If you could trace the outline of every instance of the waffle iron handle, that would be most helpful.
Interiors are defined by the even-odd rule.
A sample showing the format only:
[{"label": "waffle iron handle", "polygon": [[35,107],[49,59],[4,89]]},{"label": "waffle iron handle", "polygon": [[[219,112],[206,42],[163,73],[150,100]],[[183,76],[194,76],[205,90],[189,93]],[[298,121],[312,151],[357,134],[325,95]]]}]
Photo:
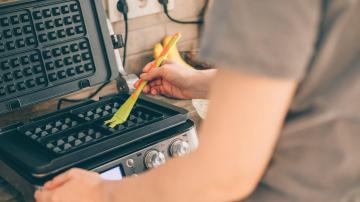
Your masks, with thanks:
[{"label": "waffle iron handle", "polygon": [[123,41],[121,35],[117,35],[114,31],[113,27],[110,20],[108,18],[107,20],[107,25],[109,30],[113,45],[116,62],[118,71],[119,71],[119,75],[116,79],[118,93],[128,93],[129,91],[129,87],[125,78],[123,77],[128,75],[124,68],[122,64],[122,60],[120,56],[121,55],[119,49],[123,47]]}]

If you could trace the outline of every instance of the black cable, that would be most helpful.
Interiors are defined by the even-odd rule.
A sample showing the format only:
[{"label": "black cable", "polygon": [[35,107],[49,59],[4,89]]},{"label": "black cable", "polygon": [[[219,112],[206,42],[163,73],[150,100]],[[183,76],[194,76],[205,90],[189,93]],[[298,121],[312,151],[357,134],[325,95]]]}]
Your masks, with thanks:
[{"label": "black cable", "polygon": [[209,2],[209,0],[205,0],[205,2],[204,6],[201,11],[199,17],[200,15],[200,19],[196,21],[184,21],[176,19],[171,16],[170,15],[168,9],[168,0],[159,0],[159,3],[162,4],[164,11],[165,15],[172,21],[181,24],[200,24],[200,25],[204,23],[204,16],[208,6]]},{"label": "black cable", "polygon": [[[127,17],[128,10],[128,6],[126,0],[119,0],[117,5],[117,9],[123,14],[125,23],[125,40],[124,44],[123,63],[123,67],[125,67],[126,63],[127,44],[128,38],[128,15]],[[97,95],[100,91],[110,83],[110,81],[106,81],[108,82],[103,83],[97,90],[92,93],[87,97],[86,98],[74,99],[61,98],[58,100],[57,109],[60,110],[63,102],[65,102],[74,103],[87,101],[91,99]]]},{"label": "black cable", "polygon": [[125,69],[126,61],[127,48],[128,34],[129,30],[128,29],[128,8],[127,1],[125,0],[119,0],[117,4],[117,8],[120,13],[122,13],[123,17],[124,17],[125,31],[124,42],[123,59],[123,66]]},{"label": "black cable", "polygon": [[178,20],[169,15],[167,4],[165,4],[167,5],[163,4],[164,10],[165,15],[172,21],[180,24],[203,24],[203,21],[202,20],[196,21],[184,21]]},{"label": "black cable", "polygon": [[126,63],[127,47],[128,37],[128,18],[127,14],[123,14],[124,18],[125,28],[124,45],[123,54],[123,66],[125,69]]},{"label": "black cable", "polygon": [[97,90],[92,93],[87,97],[86,98],[74,99],[61,98],[58,100],[57,109],[60,110],[61,108],[62,103],[65,102],[74,103],[87,101],[91,99],[97,95],[100,91],[110,83],[110,81],[106,81],[108,82],[103,83]]},{"label": "black cable", "polygon": [[204,24],[205,19],[204,21],[205,17],[205,15],[209,6],[210,0],[205,0],[204,6],[203,7],[200,12],[199,16],[200,18],[203,22]]}]

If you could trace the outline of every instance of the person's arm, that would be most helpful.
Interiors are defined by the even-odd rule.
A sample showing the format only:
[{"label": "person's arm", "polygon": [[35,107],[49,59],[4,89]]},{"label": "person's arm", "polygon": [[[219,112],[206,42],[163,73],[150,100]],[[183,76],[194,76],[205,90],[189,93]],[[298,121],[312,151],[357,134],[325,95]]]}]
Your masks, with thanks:
[{"label": "person's arm", "polygon": [[111,201],[152,201],[156,202],[165,201],[232,201],[246,197],[253,191],[260,179],[271,157],[286,115],[288,108],[296,87],[296,82],[291,80],[278,80],[247,75],[225,69],[220,70],[214,81],[212,91],[210,95],[210,107],[207,118],[200,133],[200,145],[199,150],[188,156],[170,161],[165,165],[150,171],[138,177],[132,177],[119,182],[107,182],[102,186],[111,196]]}]

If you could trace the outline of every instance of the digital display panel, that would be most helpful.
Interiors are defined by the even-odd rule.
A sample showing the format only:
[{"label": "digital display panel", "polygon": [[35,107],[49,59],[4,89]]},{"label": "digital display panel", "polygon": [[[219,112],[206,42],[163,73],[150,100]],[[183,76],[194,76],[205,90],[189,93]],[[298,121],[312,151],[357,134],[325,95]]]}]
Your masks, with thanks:
[{"label": "digital display panel", "polygon": [[121,180],[124,176],[122,170],[123,169],[119,166],[115,167],[111,169],[104,172],[100,173],[101,177],[105,180]]}]

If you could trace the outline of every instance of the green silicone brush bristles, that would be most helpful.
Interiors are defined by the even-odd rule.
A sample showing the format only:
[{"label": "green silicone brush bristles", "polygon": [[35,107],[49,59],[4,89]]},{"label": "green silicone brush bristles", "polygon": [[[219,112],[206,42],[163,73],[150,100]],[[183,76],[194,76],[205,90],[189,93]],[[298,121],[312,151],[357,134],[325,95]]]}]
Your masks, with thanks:
[{"label": "green silicone brush bristles", "polygon": [[139,96],[144,88],[147,84],[147,81],[142,81],[138,88],[136,90],[126,101],[114,115],[110,120],[104,122],[107,126],[109,123],[109,127],[114,128],[118,125],[122,124],[127,121],[128,118]]},{"label": "green silicone brush bristles", "polygon": [[118,125],[123,124],[128,118],[137,100],[138,96],[137,97],[131,96],[121,107],[114,115],[111,120],[105,121],[106,126],[108,124],[110,124],[109,127],[114,128]]}]

